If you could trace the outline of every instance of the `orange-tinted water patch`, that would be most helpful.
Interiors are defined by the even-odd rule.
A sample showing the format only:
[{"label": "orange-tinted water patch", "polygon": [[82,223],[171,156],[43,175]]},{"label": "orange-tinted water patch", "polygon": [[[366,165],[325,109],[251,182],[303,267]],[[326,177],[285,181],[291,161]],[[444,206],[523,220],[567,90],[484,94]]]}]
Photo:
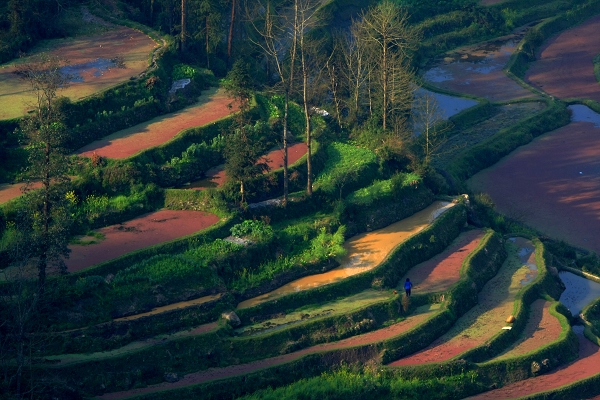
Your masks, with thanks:
[{"label": "orange-tinted water patch", "polygon": [[197,299],[171,304],[164,306],[155,308],[148,312],[143,313],[115,319],[113,320],[114,322],[123,321],[129,321],[138,319],[174,310],[202,304],[221,298],[222,294],[216,294],[202,297]]},{"label": "orange-tinted water patch", "polygon": [[496,359],[504,359],[522,355],[547,345],[557,340],[562,332],[562,328],[558,319],[549,313],[550,302],[542,299],[537,299],[531,306],[529,319],[520,340],[515,343]]},{"label": "orange-tinted water patch", "polygon": [[[69,61],[71,65],[93,62],[99,58],[111,59],[118,55],[123,57],[125,64],[125,68],[111,68],[99,74],[85,74],[83,82],[72,83],[69,87],[58,92],[58,96],[66,96],[73,100],[77,100],[126,81],[144,71],[148,66],[148,56],[157,45],[149,36],[130,28],[118,27],[105,33],[86,37],[53,40],[42,44],[34,49],[33,53],[39,53],[45,51],[58,56]],[[14,118],[23,115],[35,101],[35,96],[28,85],[13,73],[16,68],[12,65],[0,67],[0,119]]]},{"label": "orange-tinted water patch", "polygon": [[182,130],[207,124],[227,116],[233,111],[227,107],[233,101],[225,94],[224,90],[213,88],[202,94],[197,104],[167,115],[160,116],[151,120],[117,132],[94,142],[78,150],[77,155],[90,157],[94,152],[103,157],[120,159],[129,157],[142,150],[161,145],[176,136]]},{"label": "orange-tinted water patch", "polygon": [[[226,181],[227,177],[224,165],[220,165],[207,171],[206,171],[204,179],[196,181],[181,187],[182,189],[203,190],[210,188],[222,186]],[[283,149],[275,149],[262,157],[262,161],[267,163],[269,167],[269,172],[283,167]],[[288,165],[293,164],[306,154],[307,150],[306,144],[301,142],[302,143],[296,143],[288,147]]]},{"label": "orange-tinted water patch", "polygon": [[593,67],[593,58],[600,53],[600,40],[598,40],[598,32],[600,32],[600,15],[591,18],[583,23],[563,32],[547,41],[537,54],[537,60],[530,65],[525,76],[526,81],[546,92],[560,98],[586,98],[600,101],[600,86],[595,77]]},{"label": "orange-tinted water patch", "polygon": [[323,274],[318,274],[299,279],[283,286],[276,290],[240,303],[237,308],[246,308],[293,293],[326,285],[372,269],[379,265],[390,253],[395,247],[428,226],[439,215],[454,205],[453,203],[438,201],[423,210],[405,219],[378,230],[361,234],[347,240],[344,244],[347,253],[340,261],[340,266]]},{"label": "orange-tinted water patch", "polygon": [[437,292],[447,290],[459,280],[461,267],[464,260],[478,245],[485,233],[481,230],[473,230],[459,234],[461,235],[445,250],[431,259],[412,268],[407,275],[400,280],[400,287],[406,278],[410,278],[413,285],[413,293]]},{"label": "orange-tinted water patch", "polygon": [[488,340],[500,332],[505,325],[506,318],[512,314],[516,296],[522,287],[530,282],[526,278],[532,268],[522,261],[528,261],[535,248],[531,242],[525,239],[518,238],[517,253],[509,256],[496,276],[487,282],[479,294],[479,300],[478,304],[457,320],[452,328],[426,348],[412,355],[390,363],[391,366],[404,366],[447,361],[474,347],[482,345]]},{"label": "orange-tinted water patch", "polygon": [[410,317],[398,323],[382,329],[335,342],[317,345],[292,353],[239,365],[234,365],[221,368],[214,368],[186,375],[176,383],[161,383],[143,388],[120,392],[108,393],[98,398],[105,399],[119,399],[137,395],[172,389],[250,373],[254,371],[294,361],[305,355],[332,350],[347,348],[374,343],[397,336],[413,328],[422,323],[432,316],[433,312],[424,312]]},{"label": "orange-tinted water patch", "polygon": [[573,327],[576,331],[579,341],[579,356],[575,361],[570,363],[551,372],[507,385],[501,388],[483,393],[477,396],[471,397],[468,399],[479,399],[483,400],[496,399],[512,399],[521,398],[530,395],[555,389],[560,387],[592,376],[600,373],[600,352],[597,346],[584,337],[581,327]]},{"label": "orange-tinted water patch", "polygon": [[195,211],[159,210],[134,219],[122,224],[114,225],[97,230],[106,236],[100,243],[85,246],[79,245],[70,245],[71,252],[69,260],[65,260],[69,272],[78,271],[96,264],[115,258],[133,251],[195,233],[212,225],[219,221],[219,217],[213,214]]},{"label": "orange-tinted water patch", "polygon": [[588,122],[573,122],[566,126],[542,136],[516,150],[493,166],[480,172],[466,182],[473,192],[488,192],[500,212],[534,227],[552,237],[600,253],[600,242],[598,235],[600,228],[600,129]]}]

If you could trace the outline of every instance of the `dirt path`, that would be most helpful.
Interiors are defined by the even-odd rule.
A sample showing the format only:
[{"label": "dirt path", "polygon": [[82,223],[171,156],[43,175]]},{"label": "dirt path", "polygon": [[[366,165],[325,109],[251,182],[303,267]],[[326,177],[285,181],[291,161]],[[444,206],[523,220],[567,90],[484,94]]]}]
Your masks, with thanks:
[{"label": "dirt path", "polygon": [[71,252],[70,257],[66,262],[69,272],[74,272],[143,248],[195,233],[216,223],[220,220],[216,215],[197,211],[183,211],[161,210],[144,215],[121,224],[108,226],[97,231],[105,235],[105,239],[96,244],[88,245],[70,245]]},{"label": "dirt path", "polygon": [[600,53],[600,41],[597,34],[600,30],[600,14],[582,23],[549,39],[539,51],[537,55],[537,61],[532,63],[526,73],[525,80],[529,83],[552,95],[561,98],[586,98],[600,101],[600,86],[595,77],[593,67],[593,58]]},{"label": "dirt path", "polygon": [[347,254],[340,261],[340,266],[322,274],[311,275],[291,282],[273,291],[242,302],[238,306],[238,308],[247,308],[268,301],[276,299],[289,294],[322,286],[342,280],[354,275],[373,269],[381,263],[395,247],[428,226],[442,213],[455,204],[447,202],[437,201],[428,207],[405,219],[378,230],[357,235],[347,240],[344,244]]},{"label": "dirt path", "polygon": [[401,322],[382,329],[339,341],[314,346],[292,353],[239,365],[234,365],[222,368],[213,368],[203,371],[186,375],[179,381],[174,383],[164,383],[153,385],[143,388],[120,392],[108,393],[98,398],[105,399],[119,399],[132,396],[177,388],[249,373],[265,368],[290,362],[298,359],[305,355],[332,350],[347,348],[374,343],[397,336],[415,327],[434,315],[434,311],[426,311],[409,317]]},{"label": "dirt path", "polygon": [[492,101],[502,101],[532,97],[536,97],[533,93],[523,88],[506,76],[502,70],[527,30],[523,27],[518,29],[512,34],[489,41],[466,47],[442,55],[431,64],[423,75],[424,79],[429,83],[440,88],[456,92],[468,94],[488,99]]},{"label": "dirt path", "polygon": [[391,366],[402,366],[446,361],[470,349],[483,344],[499,332],[506,325],[505,320],[513,311],[515,297],[522,287],[530,282],[534,278],[533,265],[535,261],[534,245],[529,241],[518,237],[509,247],[509,256],[495,277],[484,286],[479,295],[479,303],[460,318],[451,329],[423,350],[389,364]]},{"label": "dirt path", "polygon": [[[208,188],[221,187],[226,181],[227,177],[224,165],[220,165],[209,170],[205,174],[205,178],[180,187],[181,189],[204,190]],[[261,158],[266,161],[269,167],[269,172],[283,167],[283,149],[274,149]],[[301,142],[302,143],[296,143],[288,147],[288,165],[291,165],[297,161],[307,153],[307,147],[305,143]]]},{"label": "dirt path", "polygon": [[208,124],[229,115],[231,111],[227,106],[231,101],[222,89],[211,88],[200,96],[197,104],[190,106],[180,111],[158,117],[130,128],[119,131],[94,142],[78,150],[77,155],[89,157],[95,152],[102,157],[121,159],[129,157],[142,150],[161,145],[174,137],[184,129]]},{"label": "dirt path", "polygon": [[520,398],[529,395],[554,389],[600,373],[600,352],[597,346],[584,337],[582,326],[572,328],[576,331],[579,341],[579,357],[574,361],[549,373],[510,384],[501,388],[483,393],[477,396],[468,398],[474,400],[511,399]]},{"label": "dirt path", "polygon": [[566,241],[580,247],[587,248],[600,254],[600,241],[597,236],[600,230],[600,128],[589,122],[573,122],[568,125],[546,134],[519,148],[493,166],[478,173],[467,181],[467,185],[473,192],[486,192],[490,195],[499,211],[508,216],[523,222],[554,238]]},{"label": "dirt path", "polygon": [[557,340],[562,332],[562,328],[558,319],[549,313],[549,309],[551,302],[542,299],[538,299],[531,305],[531,309],[529,319],[524,331],[519,340],[503,353],[494,359],[505,359],[525,354]]},{"label": "dirt path", "polygon": [[[129,80],[133,76],[140,74],[148,68],[148,56],[157,45],[151,38],[139,31],[125,27],[117,27],[106,32],[96,35],[46,41],[37,46],[31,53],[36,54],[47,52],[69,61],[70,67],[68,71],[71,75],[76,75],[75,81],[67,88],[59,91],[57,95],[68,97],[72,100],[77,100]],[[29,86],[14,73],[16,63],[0,65],[0,120],[19,117],[27,111],[35,101],[35,96],[31,91]],[[117,56],[122,56],[126,68],[119,68],[109,61]],[[28,62],[26,58],[17,63]]]},{"label": "dirt path", "polygon": [[416,266],[410,270],[408,274],[401,279],[398,288],[399,291],[403,292],[403,283],[407,277],[411,279],[414,293],[437,292],[447,290],[459,280],[461,267],[464,260],[478,245],[485,233],[480,229],[468,231],[460,234],[446,250],[427,261]]}]

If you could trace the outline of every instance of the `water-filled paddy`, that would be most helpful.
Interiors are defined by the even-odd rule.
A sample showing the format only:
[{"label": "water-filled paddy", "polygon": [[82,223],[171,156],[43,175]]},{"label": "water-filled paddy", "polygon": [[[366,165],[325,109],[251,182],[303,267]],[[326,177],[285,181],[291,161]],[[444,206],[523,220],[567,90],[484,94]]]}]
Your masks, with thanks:
[{"label": "water-filled paddy", "polygon": [[520,28],[510,35],[489,41],[466,47],[442,55],[432,62],[423,74],[424,79],[435,86],[448,90],[472,95],[489,99],[491,101],[503,101],[522,98],[534,97],[534,94],[520,86],[502,71],[516,47],[526,31],[526,28]]},{"label": "water-filled paddy", "polygon": [[565,285],[566,289],[561,295],[559,300],[568,308],[573,315],[578,315],[583,308],[600,296],[600,283],[595,282],[566,271],[562,271],[558,274]]},{"label": "water-filled paddy", "polygon": [[[36,54],[47,52],[69,61],[70,65],[65,71],[75,76],[68,88],[59,91],[57,95],[69,97],[73,101],[129,80],[133,76],[140,74],[148,67],[148,57],[152,50],[157,44],[148,36],[134,29],[116,26],[109,31],[91,36],[44,41],[30,53]],[[35,95],[26,82],[22,80],[14,73],[16,63],[28,62],[28,57],[14,62],[0,66],[0,120],[18,117],[24,114],[35,101]],[[125,64],[111,62],[117,55]]]}]

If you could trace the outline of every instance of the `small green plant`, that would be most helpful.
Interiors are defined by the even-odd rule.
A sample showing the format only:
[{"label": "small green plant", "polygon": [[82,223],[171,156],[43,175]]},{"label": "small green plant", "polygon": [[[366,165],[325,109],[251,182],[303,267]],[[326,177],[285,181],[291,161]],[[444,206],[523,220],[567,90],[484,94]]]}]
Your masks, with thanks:
[{"label": "small green plant", "polygon": [[240,238],[247,238],[254,241],[261,242],[270,240],[273,236],[273,229],[263,221],[253,220],[246,220],[241,223],[233,226],[230,231],[231,231],[232,236]]}]

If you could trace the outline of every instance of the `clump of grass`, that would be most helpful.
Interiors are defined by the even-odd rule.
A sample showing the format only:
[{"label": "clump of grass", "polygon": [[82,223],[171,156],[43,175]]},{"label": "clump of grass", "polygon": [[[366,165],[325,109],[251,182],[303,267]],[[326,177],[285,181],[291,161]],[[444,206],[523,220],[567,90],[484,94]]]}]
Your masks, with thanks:
[{"label": "clump of grass", "polygon": [[86,237],[91,237],[95,239],[84,240],[81,238],[73,238],[69,240],[69,244],[78,245],[89,245],[96,244],[105,239],[105,235],[103,233],[95,231],[89,231],[83,236]]},{"label": "clump of grass", "polygon": [[342,143],[334,142],[327,147],[327,161],[322,171],[315,181],[315,186],[327,193],[341,192],[344,186],[352,182],[358,181],[370,166],[376,166],[377,157],[372,151],[366,149]]}]

